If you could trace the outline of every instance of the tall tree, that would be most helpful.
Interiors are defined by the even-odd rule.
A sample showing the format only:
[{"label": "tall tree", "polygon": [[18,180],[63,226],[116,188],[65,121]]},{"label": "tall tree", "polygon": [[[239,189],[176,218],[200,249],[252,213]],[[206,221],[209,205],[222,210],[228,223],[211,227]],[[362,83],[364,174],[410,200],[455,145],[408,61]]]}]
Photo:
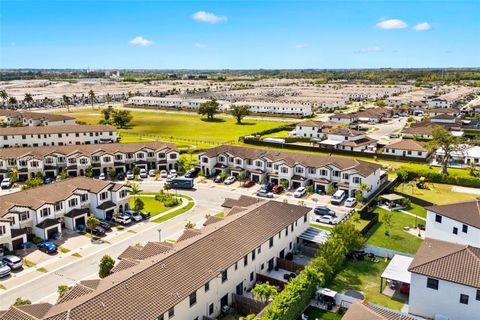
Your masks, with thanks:
[{"label": "tall tree", "polygon": [[208,120],[214,119],[215,113],[216,115],[219,111],[219,103],[215,100],[217,99],[211,99],[201,104],[197,112],[201,115],[206,115]]},{"label": "tall tree", "polygon": [[[140,189],[140,185],[136,183],[129,183],[128,186],[129,190],[128,191],[130,194],[134,196],[135,200],[142,190]],[[137,166],[136,168],[138,168]]]},{"label": "tall tree", "polygon": [[434,152],[440,149],[444,152],[440,156],[441,169],[440,174],[448,174],[448,162],[452,153],[456,152],[460,152],[466,149],[466,145],[463,142],[459,137],[454,137],[451,132],[446,129],[442,126],[434,126],[431,132],[432,140],[428,142],[427,147],[430,151]]},{"label": "tall tree", "polygon": [[236,118],[237,124],[241,124],[242,119],[250,114],[249,106],[245,105],[235,105],[231,108],[230,112],[232,115],[233,116]]},{"label": "tall tree", "polygon": [[0,97],[3,101],[3,107],[6,108],[6,102],[8,98],[8,95],[6,91],[5,90],[1,90],[0,93]]},{"label": "tall tree", "polygon": [[112,270],[114,266],[114,260],[108,255],[104,255],[101,260],[99,266],[99,277],[103,279],[111,274],[112,274]]},{"label": "tall tree", "polygon": [[275,297],[278,293],[277,288],[274,286],[269,284],[268,280],[267,282],[261,284],[257,284],[252,290],[252,293],[255,298],[259,300],[263,303],[265,303],[271,298]]},{"label": "tall tree", "polygon": [[86,224],[87,229],[91,230],[90,231],[91,236],[93,237],[93,231],[100,222],[100,220],[96,218],[92,213],[87,219]]},{"label": "tall tree", "polygon": [[12,96],[11,95],[8,99],[8,104],[11,106],[16,106],[18,102],[16,98]]},{"label": "tall tree", "polygon": [[115,125],[119,128],[123,128],[127,127],[130,123],[133,117],[130,111],[126,110],[117,110],[113,112],[112,116],[112,120]]},{"label": "tall tree", "polygon": [[23,101],[27,104],[27,108],[30,109],[31,103],[33,103],[34,100],[31,94],[29,93],[25,93],[25,96]]},{"label": "tall tree", "polygon": [[66,96],[68,95],[63,95],[62,98],[62,104],[67,108],[67,112],[70,112],[70,108],[69,107],[71,102],[70,97]]},{"label": "tall tree", "polygon": [[94,102],[96,101],[96,97],[94,91],[92,90],[90,90],[88,94],[90,103],[91,103],[92,109],[94,109]]}]

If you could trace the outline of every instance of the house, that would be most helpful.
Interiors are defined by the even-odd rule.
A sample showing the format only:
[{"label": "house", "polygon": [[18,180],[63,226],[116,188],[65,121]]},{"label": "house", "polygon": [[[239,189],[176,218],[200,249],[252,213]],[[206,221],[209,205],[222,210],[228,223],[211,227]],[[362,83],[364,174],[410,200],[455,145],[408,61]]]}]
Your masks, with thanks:
[{"label": "house", "polygon": [[7,109],[2,109],[4,110],[0,110],[0,120],[0,124],[2,122],[8,126],[10,126],[15,123],[19,123],[23,126],[47,126],[70,125],[76,125],[75,118],[68,116],[58,114],[33,112],[19,111]]},{"label": "house", "polygon": [[426,228],[426,237],[456,243],[480,247],[480,200],[475,200],[451,204],[442,205],[438,205],[427,207]]},{"label": "house", "polygon": [[[171,108],[184,109],[188,109],[197,110],[202,103],[209,101],[209,99],[190,99],[183,97],[157,97],[139,96],[135,96],[128,99],[128,103],[132,105],[155,106]],[[217,100],[220,110],[226,110],[230,108],[230,103],[227,101]]]},{"label": "house", "polygon": [[462,136],[464,132],[461,126],[461,121],[456,118],[452,122],[451,116],[447,115],[443,116],[444,115],[431,118],[429,118],[416,123],[411,123],[409,127],[402,129],[401,133],[402,137],[412,138],[416,137],[426,139],[433,139],[431,132],[434,126],[443,126],[447,130],[451,132],[455,136]]},{"label": "house", "polygon": [[435,108],[431,109],[428,109],[427,111],[430,117],[434,117],[440,115],[444,115],[446,114],[454,117],[458,117],[460,115],[460,111],[459,109],[451,108]]},{"label": "house", "polygon": [[412,139],[403,139],[399,141],[388,145],[381,149],[382,153],[386,155],[391,155],[406,158],[420,158],[425,159],[429,156],[430,152],[426,147],[426,143]]},{"label": "house", "polygon": [[381,165],[355,159],[285,152],[258,149],[228,145],[223,145],[198,153],[199,165],[206,176],[213,176],[222,172],[236,176],[243,174],[248,178],[258,182],[268,181],[277,184],[283,183],[289,188],[297,188],[303,186],[312,185],[316,192],[326,192],[329,186],[348,191],[348,196],[353,196],[363,183],[368,186],[368,190],[363,193],[366,198],[375,191],[387,178],[385,173],[381,169]]},{"label": "house", "polygon": [[75,230],[81,225],[85,225],[88,214],[94,214],[97,218],[111,220],[115,211],[120,212],[129,208],[129,195],[127,186],[106,181],[84,177],[77,177],[25,190],[0,196],[0,245],[12,249],[18,249],[26,242],[28,233],[43,239],[49,239],[62,232],[62,223],[67,229]]},{"label": "house", "polygon": [[[46,320],[63,319],[75,320],[92,319],[170,319],[183,320],[217,318],[225,307],[232,304],[233,299],[249,291],[256,283],[258,274],[266,275],[276,267],[278,258],[284,257],[296,249],[299,235],[308,228],[310,208],[273,201],[264,201],[235,214],[231,214],[200,229],[186,230],[176,243],[149,243],[143,247],[131,247],[121,255],[122,259],[116,267],[113,274],[103,279],[82,281],[74,286],[64,297],[54,305],[30,305],[28,309],[18,306],[3,312],[3,317],[10,319],[20,312],[26,320],[42,319]],[[42,308],[42,312],[38,312],[36,308]]]},{"label": "house", "polygon": [[295,136],[301,137],[320,138],[324,137],[325,135],[324,133],[326,129],[330,129],[338,126],[338,123],[310,120],[306,120],[297,124],[295,130]]},{"label": "house", "polygon": [[313,114],[311,105],[305,104],[295,103],[279,102],[257,101],[237,101],[231,105],[233,106],[238,105],[248,105],[251,113],[266,114],[289,115],[307,117]]},{"label": "house", "polygon": [[453,103],[451,100],[437,97],[437,98],[426,99],[427,106],[430,108],[446,108],[450,107]]},{"label": "house", "polygon": [[323,147],[341,150],[361,152],[375,152],[377,140],[371,138],[367,136],[362,132],[348,128],[335,128],[328,130],[326,128],[325,133],[326,139],[317,143]]},{"label": "house", "polygon": [[92,167],[93,176],[97,176],[103,173],[108,174],[109,168],[114,168],[117,173],[131,170],[136,166],[147,170],[178,169],[179,153],[174,144],[157,141],[147,142],[69,145],[58,146],[10,148],[0,150],[0,178],[4,178],[10,170],[17,169],[19,181],[23,181],[39,173],[48,177],[56,177],[64,169],[69,176],[84,176],[88,167]]},{"label": "house", "polygon": [[382,306],[371,303],[367,301],[356,301],[351,303],[341,320],[422,320],[422,319],[399,311],[390,309]]},{"label": "house", "polygon": [[336,123],[349,124],[350,124],[358,120],[355,114],[349,113],[337,113],[330,116],[329,115],[329,120]]},{"label": "house", "polygon": [[359,122],[363,122],[378,123],[384,121],[385,121],[391,117],[391,110],[390,110],[383,108],[369,108],[362,111],[356,112],[356,117]]},{"label": "house", "polygon": [[[436,239],[426,238],[421,245],[408,269],[411,273],[409,304],[409,313],[429,319],[474,320],[478,319],[480,308],[480,246],[476,246],[449,242]],[[427,221],[427,233],[429,227]]]},{"label": "house", "polygon": [[115,127],[108,125],[59,125],[57,126],[42,126],[36,127],[32,126],[22,127],[18,127],[0,128],[0,145],[2,148],[17,147],[19,146],[24,147],[52,146],[88,144],[110,143],[118,141],[118,135]]}]

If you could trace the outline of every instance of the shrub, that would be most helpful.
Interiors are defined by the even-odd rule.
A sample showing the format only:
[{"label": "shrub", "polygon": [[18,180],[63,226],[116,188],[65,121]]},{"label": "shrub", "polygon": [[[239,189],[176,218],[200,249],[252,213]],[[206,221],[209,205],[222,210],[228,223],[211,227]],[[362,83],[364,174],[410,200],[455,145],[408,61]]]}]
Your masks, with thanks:
[{"label": "shrub", "polygon": [[33,243],[36,244],[40,243],[44,241],[45,240],[39,237],[35,236],[32,240]]}]

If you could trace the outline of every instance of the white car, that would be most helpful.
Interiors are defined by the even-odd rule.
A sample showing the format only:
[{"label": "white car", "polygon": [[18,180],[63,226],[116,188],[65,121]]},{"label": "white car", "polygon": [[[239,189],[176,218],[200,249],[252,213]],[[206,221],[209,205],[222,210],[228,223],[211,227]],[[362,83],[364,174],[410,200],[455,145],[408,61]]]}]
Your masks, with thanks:
[{"label": "white car", "polygon": [[148,173],[148,175],[151,177],[153,177],[157,174],[156,173],[154,169],[150,169]]},{"label": "white car", "polygon": [[148,173],[147,173],[146,169],[140,169],[140,170],[139,174],[140,178],[146,178],[148,177]]},{"label": "white car", "polygon": [[172,181],[175,177],[170,174],[169,173],[166,177],[166,182],[172,182]]},{"label": "white car", "polygon": [[354,197],[350,197],[346,199],[345,204],[346,207],[354,207],[356,204],[356,199]]},{"label": "white car", "polygon": [[1,182],[1,189],[9,189],[11,187],[12,183],[10,178],[4,178]]},{"label": "white car", "polygon": [[129,217],[130,219],[135,221],[138,222],[142,220],[143,219],[141,215],[137,212],[133,210],[126,210],[124,213],[124,215]]},{"label": "white car", "polygon": [[169,174],[175,178],[176,176],[177,178],[177,171],[175,169],[171,169],[169,173],[171,173]]},{"label": "white car", "polygon": [[305,187],[300,187],[295,190],[294,195],[295,198],[299,198],[303,197],[306,193],[307,192]]},{"label": "white car", "polygon": [[162,178],[166,178],[168,176],[168,172],[165,170],[161,170],[160,173],[160,177]]},{"label": "white car", "polygon": [[133,173],[131,171],[127,171],[126,176],[127,179],[129,180],[133,180],[135,178]]},{"label": "white car", "polygon": [[227,185],[229,185],[235,182],[236,180],[236,178],[234,176],[230,176],[228,177],[224,180],[224,184]]},{"label": "white car", "polygon": [[106,180],[106,176],[105,173],[101,173],[99,176],[99,180]]},{"label": "white car", "polygon": [[334,225],[338,223],[338,219],[335,217],[333,217],[328,215],[324,215],[326,216],[322,216],[315,218],[315,221],[321,223]]},{"label": "white car", "polygon": [[131,220],[129,216],[124,215],[120,215],[118,216],[114,216],[113,219],[116,222],[123,225],[127,225],[127,224],[131,223]]}]

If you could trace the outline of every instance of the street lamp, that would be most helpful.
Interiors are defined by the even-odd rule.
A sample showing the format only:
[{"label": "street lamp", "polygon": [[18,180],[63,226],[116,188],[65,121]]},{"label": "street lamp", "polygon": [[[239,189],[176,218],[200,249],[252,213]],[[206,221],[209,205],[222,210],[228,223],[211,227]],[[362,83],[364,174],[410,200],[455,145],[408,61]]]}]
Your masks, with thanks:
[{"label": "street lamp", "polygon": [[161,239],[161,233],[162,229],[161,228],[157,230],[159,235],[159,242],[163,241]]}]

